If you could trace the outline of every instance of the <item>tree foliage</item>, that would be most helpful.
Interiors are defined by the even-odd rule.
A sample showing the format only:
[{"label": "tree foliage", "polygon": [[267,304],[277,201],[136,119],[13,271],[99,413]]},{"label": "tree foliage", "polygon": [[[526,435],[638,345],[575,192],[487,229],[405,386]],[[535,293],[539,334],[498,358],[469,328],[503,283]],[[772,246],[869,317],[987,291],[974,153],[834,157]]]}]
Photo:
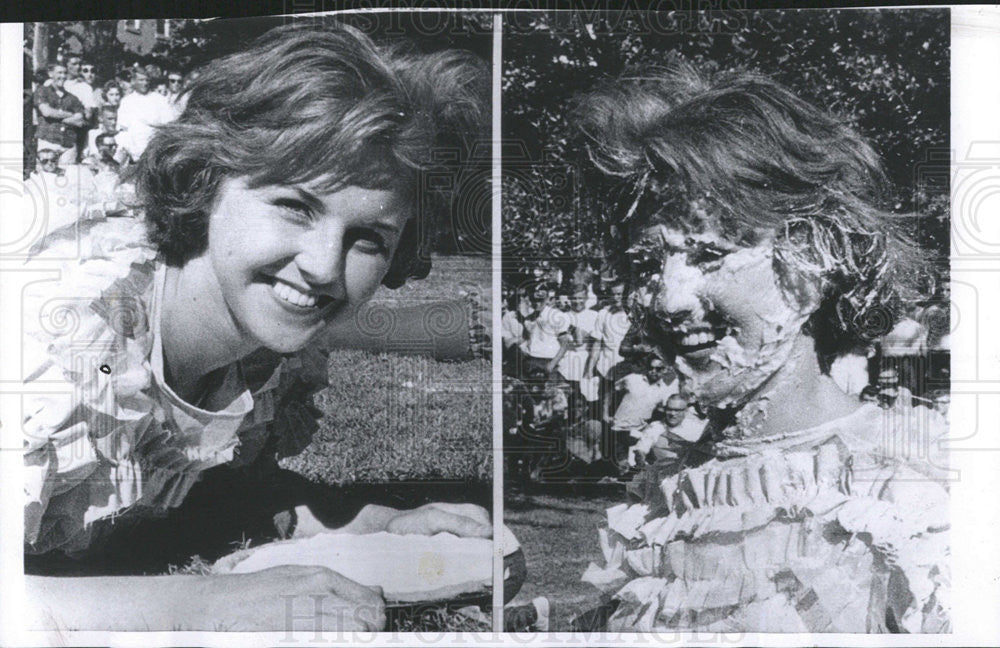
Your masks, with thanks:
[{"label": "tree foliage", "polygon": [[597,213],[621,209],[614,186],[590,171],[582,144],[569,118],[575,95],[631,69],[662,65],[679,55],[711,69],[741,68],[769,74],[811,102],[841,116],[870,139],[882,158],[895,190],[886,202],[908,222],[919,242],[942,256],[942,273],[947,273],[948,227],[947,155],[949,140],[949,22],[947,10],[886,10],[767,11],[707,15],[690,13],[533,13],[508,16],[503,33],[503,130],[508,154],[504,156],[504,251],[513,258],[509,266],[530,267],[536,260],[603,256]]}]

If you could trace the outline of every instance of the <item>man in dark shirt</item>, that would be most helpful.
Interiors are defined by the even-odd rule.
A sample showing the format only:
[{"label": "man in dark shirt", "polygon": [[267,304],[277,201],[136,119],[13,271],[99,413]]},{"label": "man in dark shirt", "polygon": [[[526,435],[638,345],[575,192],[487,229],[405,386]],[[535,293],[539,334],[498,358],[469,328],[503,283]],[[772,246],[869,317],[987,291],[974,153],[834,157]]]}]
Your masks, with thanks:
[{"label": "man in dark shirt", "polygon": [[38,151],[49,149],[60,153],[59,162],[63,166],[77,163],[77,138],[78,130],[86,126],[84,115],[85,108],[78,98],[64,89],[67,73],[66,67],[61,64],[54,64],[50,70],[50,83],[39,87],[35,93],[34,102],[40,116],[37,132],[38,142]]}]

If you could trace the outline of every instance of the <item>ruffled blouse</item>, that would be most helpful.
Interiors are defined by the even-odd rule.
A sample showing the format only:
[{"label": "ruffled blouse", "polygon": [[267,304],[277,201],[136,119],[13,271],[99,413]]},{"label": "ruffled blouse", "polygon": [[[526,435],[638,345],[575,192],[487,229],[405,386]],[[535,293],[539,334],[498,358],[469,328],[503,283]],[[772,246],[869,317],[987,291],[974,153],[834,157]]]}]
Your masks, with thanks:
[{"label": "ruffled blouse", "polygon": [[161,515],[180,504],[204,471],[219,464],[248,464],[259,456],[266,443],[280,457],[298,453],[309,443],[320,413],[311,405],[311,395],[327,384],[325,352],[314,348],[287,357],[263,350],[229,366],[214,396],[225,406],[209,411],[178,397],[165,381],[158,319],[166,268],[146,239],[144,224],[134,218],[85,223],[51,234],[27,263],[30,267],[56,270],[50,280],[36,282],[25,290],[23,329],[25,372],[24,385],[34,392],[24,395],[25,550],[33,554],[58,549],[70,554],[86,551],[96,539],[95,522],[110,523],[119,515]]},{"label": "ruffled blouse", "polygon": [[655,465],[637,489],[642,502],[609,508],[607,528],[598,530],[605,566],[591,564],[583,578],[619,600],[608,630],[704,630],[716,632],[949,632],[948,468],[936,443],[947,429],[943,419],[929,409],[884,410],[868,404],[851,415],[794,435],[716,447],[716,458],[696,467],[658,473]]}]

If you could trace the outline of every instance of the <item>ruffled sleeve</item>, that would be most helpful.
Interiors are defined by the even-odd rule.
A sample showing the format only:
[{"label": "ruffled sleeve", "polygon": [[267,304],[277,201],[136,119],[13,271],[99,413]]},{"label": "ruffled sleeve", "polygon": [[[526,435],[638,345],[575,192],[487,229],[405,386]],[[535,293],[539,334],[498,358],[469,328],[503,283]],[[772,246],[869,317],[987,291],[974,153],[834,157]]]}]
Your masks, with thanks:
[{"label": "ruffled sleeve", "polygon": [[151,422],[147,391],[150,384],[148,298],[154,272],[155,252],[146,244],[142,224],[137,221],[94,222],[46,242],[27,263],[34,270],[55,270],[51,279],[31,283],[24,292],[23,313],[24,408],[22,421],[25,474],[25,544],[40,552],[73,541],[86,545],[84,526],[93,520],[117,510],[138,494],[118,486],[130,483],[129,466],[119,464],[115,458],[129,454],[133,442]]}]

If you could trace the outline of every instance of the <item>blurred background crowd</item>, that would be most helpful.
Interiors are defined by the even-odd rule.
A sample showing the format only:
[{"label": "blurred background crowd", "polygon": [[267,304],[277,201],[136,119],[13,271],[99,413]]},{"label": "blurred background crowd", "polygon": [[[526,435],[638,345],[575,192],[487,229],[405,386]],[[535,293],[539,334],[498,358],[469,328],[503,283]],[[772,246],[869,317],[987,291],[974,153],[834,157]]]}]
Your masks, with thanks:
[{"label": "blurred background crowd", "polygon": [[51,232],[80,220],[129,214],[134,189],[128,179],[130,168],[137,162],[157,127],[176,118],[184,111],[184,90],[198,72],[190,67],[190,54],[173,59],[167,47],[171,26],[178,21],[161,20],[131,21],[36,23],[25,26],[24,123],[24,172],[28,191],[47,206],[47,230]]},{"label": "blurred background crowd", "polygon": [[[706,416],[673,369],[641,343],[627,316],[631,301],[641,298],[597,259],[564,264],[541,261],[514,286],[506,288],[501,328],[503,345],[505,451],[509,480],[523,486],[533,482],[577,480],[616,480],[630,476],[647,463],[672,459],[686,447],[694,452],[706,429]],[[933,409],[947,418],[950,401],[950,334],[947,283],[933,299],[911,304],[890,330],[831,362],[830,376],[844,392],[883,408],[888,416],[920,416]]]}]

